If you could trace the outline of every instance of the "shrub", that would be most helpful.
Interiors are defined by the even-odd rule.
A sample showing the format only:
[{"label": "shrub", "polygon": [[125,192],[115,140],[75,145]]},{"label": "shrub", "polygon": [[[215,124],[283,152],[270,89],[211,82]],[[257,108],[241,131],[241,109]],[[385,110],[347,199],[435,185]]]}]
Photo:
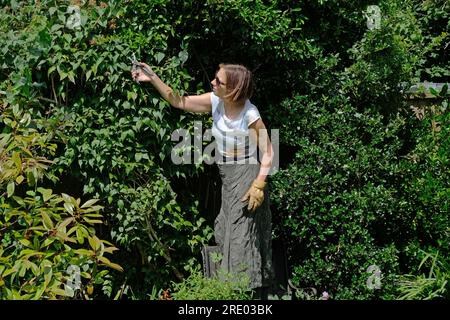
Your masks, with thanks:
[{"label": "shrub", "polygon": [[[96,204],[99,199],[89,199],[82,204],[80,199],[76,199],[66,194],[54,194],[52,189],[40,187],[39,183],[48,172],[48,166],[52,161],[42,155],[54,155],[56,145],[52,142],[55,132],[47,122],[33,117],[33,109],[23,111],[23,100],[20,96],[24,91],[10,92],[9,98],[1,100],[4,109],[0,119],[2,131],[0,135],[0,189],[2,193],[0,200],[0,299],[62,299],[66,297],[91,299],[94,295],[94,287],[100,287],[108,297],[112,293],[107,283],[111,276],[107,267],[122,271],[122,267],[112,262],[106,257],[106,253],[112,254],[117,249],[110,242],[97,238],[94,226],[102,223],[102,216],[99,212],[103,207]],[[96,292],[95,296],[103,295]]]},{"label": "shrub", "polygon": [[[399,173],[396,161],[402,143],[396,135],[402,129],[403,119],[399,117],[388,124],[382,132],[378,128],[383,127],[382,116],[376,116],[367,111],[360,113],[343,100],[340,105],[334,100],[338,107],[332,112],[328,111],[332,102],[318,103],[310,103],[308,98],[297,96],[292,100],[284,102],[287,110],[299,119],[297,128],[291,128],[291,138],[295,134],[301,137],[296,140],[299,148],[292,163],[272,177],[272,187],[271,201],[280,213],[280,225],[277,232],[283,235],[288,241],[289,258],[294,267],[294,282],[304,287],[315,287],[319,292],[326,291],[336,298],[344,288],[352,288],[351,297],[364,299],[372,295],[372,291],[366,287],[366,281],[370,275],[365,272],[372,265],[378,266],[383,272],[383,277],[398,270],[398,252],[391,238],[379,242],[372,235],[379,230],[373,228],[375,222],[392,217],[396,204],[391,195],[396,193],[395,178]],[[384,283],[389,283],[389,279],[385,279]],[[395,231],[390,234],[395,238]],[[388,227],[384,224],[380,229]]]},{"label": "shrub", "polygon": [[[71,7],[68,1],[41,1],[35,4],[23,3],[2,8],[0,16],[0,41],[2,45],[0,87],[2,94],[10,95],[13,90],[20,89],[24,104],[35,105],[37,120],[46,119],[54,126],[64,124],[60,139],[55,142],[54,165],[47,170],[55,184],[47,186],[64,193],[74,192],[78,196],[98,198],[105,204],[107,222],[101,231],[132,253],[118,255],[128,265],[126,278],[135,280],[136,292],[147,287],[140,275],[140,269],[149,269],[147,280],[169,282],[174,274],[165,270],[181,270],[179,275],[196,262],[191,251],[199,248],[211,235],[210,229],[199,229],[202,223],[196,203],[189,197],[182,198],[171,192],[170,179],[191,175],[200,169],[184,166],[172,166],[169,157],[172,146],[170,135],[174,128],[190,127],[190,115],[182,116],[172,111],[162,98],[142,85],[138,86],[131,79],[129,57],[136,51],[138,59],[154,65],[157,72],[164,80],[183,94],[188,88],[190,77],[182,67],[188,57],[182,37],[176,47],[168,45],[169,38],[175,36],[171,19],[176,12],[166,15],[162,12],[170,1],[146,3],[132,1],[87,2]],[[145,213],[155,232],[165,234],[154,234],[151,240],[145,232],[129,232],[141,228],[145,215],[130,218],[138,206],[147,206],[144,198],[137,199],[137,193],[145,189],[153,210]],[[165,250],[178,245],[170,260],[164,260]],[[122,285],[123,278],[117,276],[115,285]],[[143,181],[148,179],[155,183],[148,187]],[[140,48],[145,48],[146,56],[141,56]],[[159,268],[160,263],[168,264],[168,268]],[[72,24],[79,18],[80,25]]]},{"label": "shrub", "polygon": [[183,282],[175,284],[173,290],[174,291],[172,295],[175,300],[250,300],[252,297],[252,291],[248,289],[249,280],[247,274],[234,275],[219,271],[217,276],[211,278],[207,278],[202,275],[201,271],[196,270],[186,279]]},{"label": "shrub", "polygon": [[[320,291],[327,291],[335,298],[363,299],[376,297],[393,298],[395,274],[412,271],[418,264],[411,260],[411,254],[418,251],[411,246],[417,243],[419,247],[433,246],[448,255],[448,192],[449,188],[448,161],[448,121],[447,100],[443,99],[439,114],[429,114],[420,123],[411,111],[407,116],[400,115],[385,122],[382,116],[368,111],[361,113],[344,101],[338,99],[317,103],[302,95],[283,103],[283,109],[290,114],[298,124],[296,128],[286,125],[284,139],[299,146],[291,165],[274,175],[271,201],[279,213],[277,218],[280,222],[276,232],[288,240],[289,258],[293,267],[293,281],[301,287],[313,287]],[[371,290],[366,284],[371,274],[366,271],[373,264],[381,270],[381,290]],[[411,138],[417,141],[416,146],[408,148],[405,141],[399,138],[409,129]],[[432,121],[440,127],[439,131],[433,130]],[[440,94],[446,97],[446,86]],[[295,142],[292,136],[299,136]]]}]

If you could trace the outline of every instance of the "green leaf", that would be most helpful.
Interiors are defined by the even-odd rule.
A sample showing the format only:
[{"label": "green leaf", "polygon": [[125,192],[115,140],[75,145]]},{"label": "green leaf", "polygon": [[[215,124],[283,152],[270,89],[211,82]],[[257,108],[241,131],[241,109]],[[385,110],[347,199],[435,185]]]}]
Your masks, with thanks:
[{"label": "green leaf", "polygon": [[181,63],[182,66],[187,60],[189,56],[187,51],[180,51],[178,55],[180,59]]},{"label": "green leaf", "polygon": [[104,251],[108,253],[112,253],[111,254],[115,251],[119,250],[118,248],[114,247],[107,247],[109,248],[105,248]]},{"label": "green leaf", "polygon": [[68,237],[66,233],[59,231],[57,232],[56,233],[56,237],[64,241],[67,241],[73,243],[77,243],[75,242],[77,241],[72,238]]},{"label": "green leaf", "polygon": [[44,288],[46,288],[50,282],[52,278],[53,274],[53,271],[51,266],[47,267],[46,265],[44,268]]},{"label": "green leaf", "polygon": [[7,186],[7,188],[8,198],[12,196],[14,193],[15,188],[15,184],[14,181],[10,181]]},{"label": "green leaf", "polygon": [[101,249],[102,245],[102,244],[99,239],[95,236],[91,237],[88,237],[88,241],[91,247],[94,251],[97,251]]},{"label": "green leaf", "polygon": [[44,242],[42,246],[43,247],[47,247],[55,241],[55,239],[53,238],[47,238]]},{"label": "green leaf", "polygon": [[86,219],[85,217],[84,221],[91,224],[101,224],[104,222],[101,220],[96,220]]},{"label": "green leaf", "polygon": [[71,72],[68,72],[67,77],[68,75],[69,80],[75,84],[76,83],[75,80],[73,71],[69,71]]},{"label": "green leaf", "polygon": [[90,207],[100,200],[101,199],[91,199],[87,201],[81,206],[81,208],[85,208]]},{"label": "green leaf", "polygon": [[68,225],[74,221],[76,220],[72,217],[68,217],[70,218],[67,218],[62,222],[58,225],[58,229],[63,229],[67,227]]},{"label": "green leaf", "polygon": [[74,251],[75,253],[80,255],[89,257],[90,256],[94,256],[95,254],[95,252],[91,250],[83,249],[78,249]]},{"label": "green leaf", "polygon": [[84,237],[85,239],[83,231],[79,228],[74,229],[76,230],[76,236],[79,243],[82,244],[84,243]]},{"label": "green leaf", "polygon": [[440,96],[444,97],[446,94],[448,90],[448,84],[446,84],[448,83],[444,84],[439,94],[440,94]]},{"label": "green leaf", "polygon": [[70,203],[66,202],[64,203],[64,207],[72,216],[74,213],[74,205]]},{"label": "green leaf", "polygon": [[31,242],[29,240],[25,239],[21,239],[18,241],[26,247],[30,247],[31,249],[32,245]]},{"label": "green leaf", "polygon": [[45,203],[46,202],[52,197],[52,191],[53,193],[52,189],[47,189],[40,187],[36,189],[38,190],[37,191],[41,193],[43,195],[43,199]]},{"label": "green leaf", "polygon": [[41,211],[41,214],[43,219],[43,223],[45,227],[49,230],[53,229],[54,227],[54,225],[51,219],[47,213],[43,211]]},{"label": "green leaf", "polygon": [[57,295],[63,296],[67,296],[66,292],[65,291],[65,290],[58,288],[52,288],[51,291]]},{"label": "green leaf", "polygon": [[17,169],[17,170],[21,171],[22,169],[22,162],[20,156],[18,152],[13,152],[12,157],[12,159]]},{"label": "green leaf", "polygon": [[33,300],[39,300],[44,292],[46,288],[45,282],[44,285],[40,285],[36,291],[36,293],[34,297],[33,296]]},{"label": "green leaf", "polygon": [[110,267],[121,272],[123,272],[123,268],[119,265],[111,262],[110,260],[105,257],[98,257],[99,261],[108,266],[109,267]]},{"label": "green leaf", "polygon": [[21,175],[19,175],[16,179],[16,183],[19,184],[20,184],[24,181],[24,177]]},{"label": "green leaf", "polygon": [[155,56],[155,58],[159,64],[165,56],[165,54],[161,52],[159,54],[158,52]]},{"label": "green leaf", "polygon": [[6,271],[3,272],[2,277],[5,278],[10,275],[13,274],[15,274],[17,271],[16,266],[15,266],[11,268],[6,270]]},{"label": "green leaf", "polygon": [[34,186],[36,184],[36,180],[33,172],[32,171],[28,171],[26,175],[27,175],[27,184],[30,186]]}]

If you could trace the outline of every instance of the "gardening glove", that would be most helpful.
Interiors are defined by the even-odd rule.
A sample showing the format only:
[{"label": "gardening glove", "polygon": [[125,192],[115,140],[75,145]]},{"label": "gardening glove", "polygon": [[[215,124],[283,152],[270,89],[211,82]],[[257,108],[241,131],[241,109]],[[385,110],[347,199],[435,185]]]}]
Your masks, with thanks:
[{"label": "gardening glove", "polygon": [[243,202],[249,199],[248,208],[249,211],[254,212],[262,203],[264,199],[264,188],[266,184],[266,182],[262,181],[254,180],[251,186],[247,192],[241,200]]}]

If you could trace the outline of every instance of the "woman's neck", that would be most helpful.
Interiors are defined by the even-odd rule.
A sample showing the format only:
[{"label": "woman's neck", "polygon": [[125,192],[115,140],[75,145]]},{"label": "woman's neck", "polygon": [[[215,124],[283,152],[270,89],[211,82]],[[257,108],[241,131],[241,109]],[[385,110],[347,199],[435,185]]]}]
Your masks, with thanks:
[{"label": "woman's neck", "polygon": [[230,112],[233,112],[241,110],[245,106],[245,102],[241,101],[236,102],[234,101],[228,100],[224,100],[224,105],[226,110]]},{"label": "woman's neck", "polygon": [[241,102],[239,103],[225,100],[224,102],[225,114],[229,119],[236,119],[240,114],[245,106],[245,103]]}]

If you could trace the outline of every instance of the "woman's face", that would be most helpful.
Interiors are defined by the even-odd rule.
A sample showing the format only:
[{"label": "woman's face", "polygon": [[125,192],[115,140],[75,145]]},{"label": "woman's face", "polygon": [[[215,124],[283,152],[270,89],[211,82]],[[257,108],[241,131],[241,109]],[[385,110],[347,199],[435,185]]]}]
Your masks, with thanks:
[{"label": "woman's face", "polygon": [[221,98],[225,96],[227,92],[226,83],[226,74],[222,67],[220,68],[215,77],[211,82],[213,90],[213,91],[217,96]]}]

